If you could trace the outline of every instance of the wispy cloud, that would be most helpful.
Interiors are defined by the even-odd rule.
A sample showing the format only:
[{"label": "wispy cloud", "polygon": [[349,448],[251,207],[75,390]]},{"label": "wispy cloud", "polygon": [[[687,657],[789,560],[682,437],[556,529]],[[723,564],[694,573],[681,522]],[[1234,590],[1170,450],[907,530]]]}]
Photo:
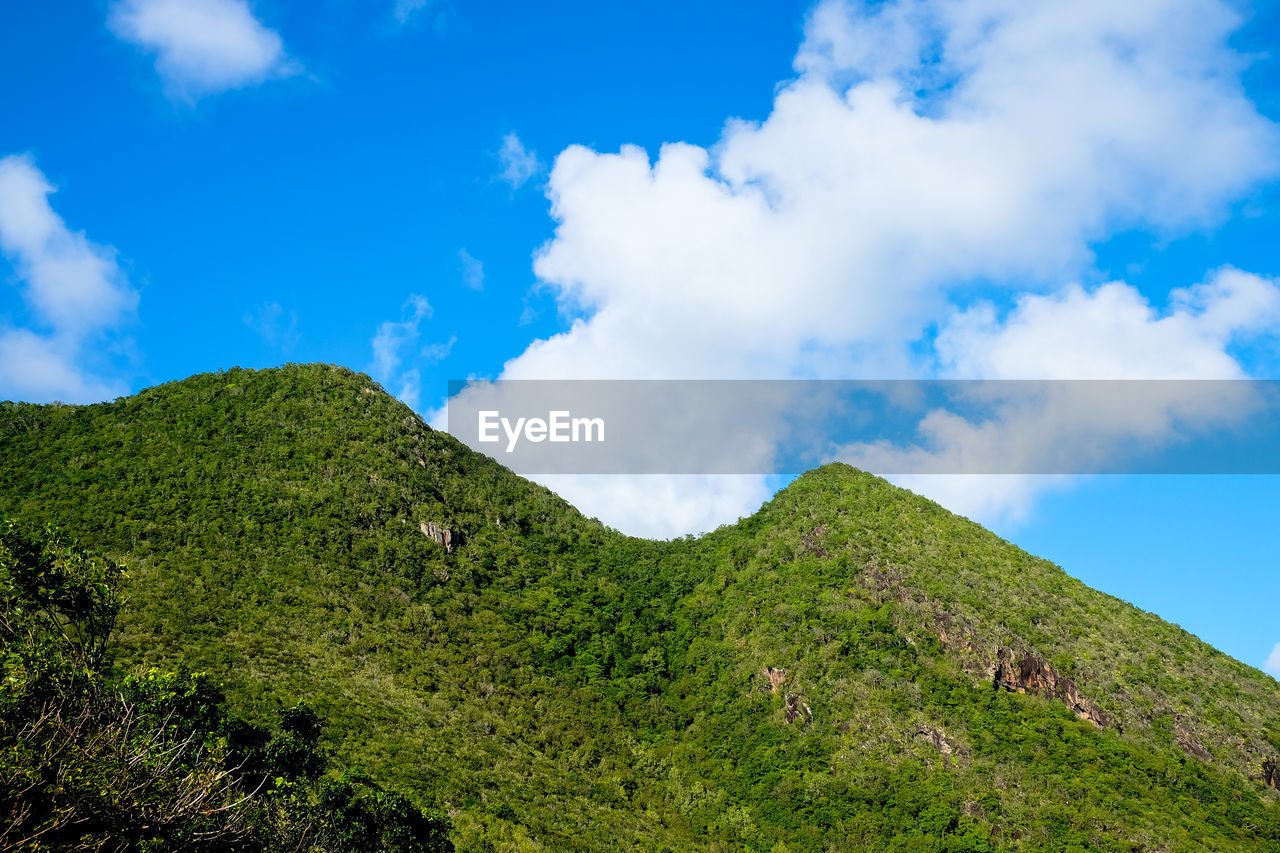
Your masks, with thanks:
[{"label": "wispy cloud", "polygon": [[1278,642],[1263,666],[1264,671],[1280,680],[1280,644]]},{"label": "wispy cloud", "polygon": [[393,10],[393,14],[397,21],[402,25],[408,23],[413,17],[419,13],[429,9],[433,4],[432,0],[396,0]]},{"label": "wispy cloud", "polygon": [[[33,328],[0,327],[0,395],[43,401],[89,402],[116,396],[126,390],[121,380],[97,375],[88,362],[101,359],[107,335],[133,316],[139,299],[117,265],[115,250],[91,242],[83,233],[71,231],[48,201],[54,189],[29,155],[13,155],[0,159],[0,249],[14,267]],[[89,342],[99,344],[91,354],[85,350]]]},{"label": "wispy cloud", "polygon": [[516,133],[507,133],[497,154],[501,169],[497,178],[507,183],[514,189],[520,188],[537,174],[541,169],[541,164],[534,152],[526,149]]},{"label": "wispy cloud", "polygon": [[258,20],[245,0],[117,0],[109,7],[108,26],[116,36],[155,56],[156,67],[170,96],[188,99],[258,84],[266,80],[298,73],[301,65],[287,55],[281,37]]},{"label": "wispy cloud", "polygon": [[258,334],[269,345],[278,347],[286,353],[295,346],[300,338],[298,330],[298,318],[296,312],[292,310],[287,311],[277,302],[264,303],[253,313],[245,315],[243,319],[246,325]]},{"label": "wispy cloud", "polygon": [[422,321],[431,317],[434,311],[425,297],[415,294],[409,297],[402,310],[405,318],[399,321],[385,321],[379,327],[372,341],[373,359],[372,369],[375,377],[384,382],[394,376],[401,363],[403,349],[417,342],[419,335],[419,327]]},{"label": "wispy cloud", "polygon": [[464,248],[459,251],[458,256],[463,283],[470,289],[475,290],[483,289],[485,277],[483,263],[475,258]]},{"label": "wispy cloud", "polygon": [[445,342],[437,342],[418,348],[421,324],[433,316],[433,310],[425,297],[416,294],[410,296],[403,307],[401,320],[382,322],[371,342],[373,359],[370,369],[375,378],[392,389],[396,396],[415,410],[419,406],[421,379],[419,365],[439,362],[449,355],[456,340],[456,336]]},{"label": "wispy cloud", "polygon": [[450,355],[453,347],[457,341],[456,335],[452,335],[447,342],[439,342],[427,345],[420,351],[420,356],[426,363],[436,363],[442,361]]}]

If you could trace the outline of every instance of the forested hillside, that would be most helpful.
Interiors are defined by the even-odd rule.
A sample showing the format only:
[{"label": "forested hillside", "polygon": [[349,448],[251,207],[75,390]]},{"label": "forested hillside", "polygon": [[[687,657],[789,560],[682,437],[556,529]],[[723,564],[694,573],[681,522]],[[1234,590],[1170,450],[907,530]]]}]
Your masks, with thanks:
[{"label": "forested hillside", "polygon": [[201,375],[97,406],[0,405],[0,512],[25,525],[56,524],[128,569],[111,658],[118,676],[185,665],[223,683],[232,709],[267,727],[300,702],[319,712],[336,766],[362,768],[370,779],[447,810],[459,850],[1000,850],[1123,851],[1280,850],[1280,684],[1156,618],[1097,591],[924,499],[845,466],[828,466],[801,477],[751,517],[699,539],[653,542],[621,536],[423,422],[364,375],[324,364]]}]

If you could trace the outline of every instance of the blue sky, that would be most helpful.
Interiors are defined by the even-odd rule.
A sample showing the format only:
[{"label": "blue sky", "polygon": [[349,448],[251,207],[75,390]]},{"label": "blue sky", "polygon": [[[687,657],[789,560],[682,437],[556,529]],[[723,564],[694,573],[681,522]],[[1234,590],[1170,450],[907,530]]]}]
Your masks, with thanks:
[{"label": "blue sky", "polygon": [[[1269,53],[1280,32],[1278,4],[1177,0],[1060,4],[930,0],[650,4],[231,0],[53,0],[0,11],[0,249],[0,398],[91,401],[216,368],[325,360],[365,370],[429,417],[443,403],[447,379],[469,377],[1277,377],[1280,323],[1279,69]],[[1239,658],[1263,667],[1280,640],[1274,477],[1104,477],[1067,486],[971,482],[925,491],[1097,586],[1175,621]],[[734,520],[769,494],[776,480],[581,479],[549,482],[586,511],[626,530],[663,536]]]}]

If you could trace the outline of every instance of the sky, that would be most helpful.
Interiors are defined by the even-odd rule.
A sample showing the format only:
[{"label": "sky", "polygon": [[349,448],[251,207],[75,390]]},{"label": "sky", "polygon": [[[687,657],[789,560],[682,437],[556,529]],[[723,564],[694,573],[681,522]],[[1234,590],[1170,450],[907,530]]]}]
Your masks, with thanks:
[{"label": "sky", "polygon": [[[1213,0],[1082,0],[1074,4],[1003,0],[519,4],[462,0],[50,0],[0,6],[0,398],[92,403],[207,370],[324,361],[360,369],[437,424],[451,378],[1280,378],[1280,65],[1280,4]],[[1100,588],[1173,621],[1240,659],[1280,676],[1278,484],[1273,476],[943,477],[902,481]],[[627,532],[662,537],[705,530],[752,512],[786,481],[775,477],[563,476],[540,478],[589,514]],[[1041,424],[1050,443],[1062,411],[1008,412],[990,429],[933,433],[932,453],[999,451],[1009,422]],[[1133,437],[1132,425],[1115,425],[1095,438],[1109,448]],[[1150,438],[1167,441],[1173,419]]]}]

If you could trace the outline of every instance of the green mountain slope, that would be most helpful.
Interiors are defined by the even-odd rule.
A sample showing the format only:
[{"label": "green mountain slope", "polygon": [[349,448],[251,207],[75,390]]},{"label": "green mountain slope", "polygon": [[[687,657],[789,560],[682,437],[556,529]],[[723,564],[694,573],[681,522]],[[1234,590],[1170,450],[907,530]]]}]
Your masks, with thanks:
[{"label": "green mountain slope", "polygon": [[1280,850],[1280,797],[1271,768],[1280,752],[1280,684],[1154,617],[1099,592],[928,501],[847,467],[831,465],[800,478],[749,519],[696,540],[657,543],[621,536],[437,431],[360,374],[325,365],[201,375],[100,406],[0,407],[0,511],[18,519],[56,522],[130,568],[116,663],[121,669],[183,661],[221,678],[239,708],[264,720],[297,701],[309,701],[333,724],[329,735],[340,760],[449,807],[459,849],[820,850]]}]

